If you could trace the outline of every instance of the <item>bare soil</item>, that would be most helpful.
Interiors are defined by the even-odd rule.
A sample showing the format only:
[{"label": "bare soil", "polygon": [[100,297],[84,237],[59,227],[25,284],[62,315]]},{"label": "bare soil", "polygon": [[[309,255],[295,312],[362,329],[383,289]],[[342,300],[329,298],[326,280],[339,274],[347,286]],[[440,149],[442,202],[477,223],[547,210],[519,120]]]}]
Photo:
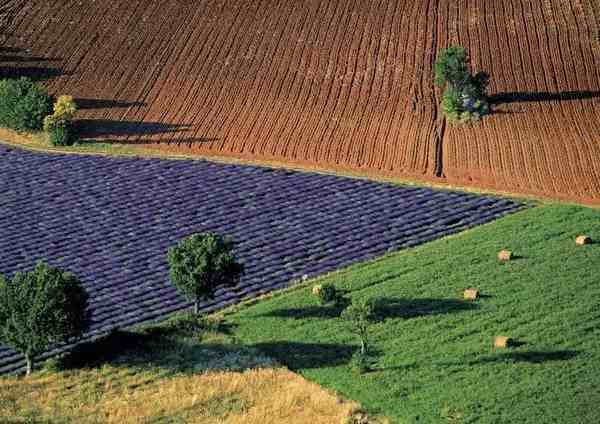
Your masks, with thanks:
[{"label": "bare soil", "polygon": [[[40,79],[53,94],[73,94],[82,108],[78,115],[85,139],[107,141],[187,155],[228,157],[253,161],[271,161],[379,176],[393,176],[535,195],[600,205],[600,6],[594,0],[439,0],[308,0],[303,2],[286,0],[118,0],[107,2],[90,0],[38,2],[10,0],[0,8],[0,77],[25,75]],[[472,71],[484,70],[492,74],[490,90],[494,112],[481,122],[461,127],[447,126],[438,107],[442,93],[431,84],[436,51],[453,44],[462,44],[470,51]]]}]

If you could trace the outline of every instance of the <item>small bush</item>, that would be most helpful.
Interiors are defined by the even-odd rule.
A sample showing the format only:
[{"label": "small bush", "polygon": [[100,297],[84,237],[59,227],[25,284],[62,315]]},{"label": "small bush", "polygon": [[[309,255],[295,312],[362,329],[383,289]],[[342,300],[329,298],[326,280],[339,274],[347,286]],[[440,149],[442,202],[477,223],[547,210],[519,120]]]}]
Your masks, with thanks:
[{"label": "small bush", "polygon": [[54,121],[48,125],[47,131],[51,145],[56,146],[68,146],[74,144],[74,134],[72,128],[72,122],[63,120]]},{"label": "small bush", "polygon": [[42,129],[44,117],[51,113],[52,101],[46,90],[33,83],[30,79],[24,77],[17,79],[8,79],[0,80],[0,126],[5,127],[19,131],[32,131]]},{"label": "small bush", "polygon": [[452,46],[441,51],[438,59],[435,64],[435,77],[434,81],[436,85],[442,87],[446,84],[449,84],[460,89],[469,79],[469,73],[467,65],[467,54],[465,48],[461,46]]},{"label": "small bush", "polygon": [[63,95],[58,97],[58,98],[54,105],[54,116],[59,119],[69,120],[69,121],[73,119],[75,114],[77,110],[77,106],[72,96]]},{"label": "small bush", "polygon": [[54,105],[54,113],[45,117],[43,124],[44,131],[48,133],[50,144],[54,146],[65,146],[72,145],[76,140],[73,121],[74,115],[77,110],[77,106],[72,97],[63,95],[58,98]]},{"label": "small bush", "polygon": [[317,297],[320,304],[324,305],[332,303],[337,303],[340,299],[340,295],[335,286],[331,283],[326,283],[324,284],[320,284],[313,287],[313,292]]}]

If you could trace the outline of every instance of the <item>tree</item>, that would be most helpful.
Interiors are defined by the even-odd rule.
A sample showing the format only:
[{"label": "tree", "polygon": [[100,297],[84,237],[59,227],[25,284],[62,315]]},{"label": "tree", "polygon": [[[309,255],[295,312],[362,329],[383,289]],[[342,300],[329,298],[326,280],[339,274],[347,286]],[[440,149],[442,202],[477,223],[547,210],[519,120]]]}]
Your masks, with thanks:
[{"label": "tree", "polygon": [[351,331],[358,335],[361,345],[360,353],[364,356],[368,350],[368,330],[374,319],[375,300],[369,299],[364,299],[366,300],[354,301],[341,313],[341,318],[349,323]]},{"label": "tree", "polygon": [[464,84],[468,82],[470,76],[467,65],[467,57],[466,50],[461,46],[452,46],[441,51],[438,59],[435,64],[435,79],[434,81],[437,86],[442,87],[446,84],[448,84],[460,90]]},{"label": "tree", "polygon": [[25,355],[27,376],[33,371],[35,357],[45,351],[54,344],[66,342],[79,337],[89,327],[88,302],[88,295],[79,280],[71,274],[52,267],[40,260],[33,270],[25,273],[16,272],[11,281],[0,275],[0,341]]},{"label": "tree", "polygon": [[208,232],[206,233],[194,234],[181,240],[177,245],[169,249],[168,254],[169,272],[170,278],[175,287],[189,300],[194,302],[194,313],[198,315],[200,302],[213,299],[217,288],[221,286],[235,286],[239,281],[244,270],[243,266],[237,262],[233,253],[233,244],[231,240],[222,237],[214,233]]},{"label": "tree", "polygon": [[443,95],[441,108],[448,119],[452,122],[458,121],[465,122],[478,119],[489,112],[489,105],[487,99],[486,92],[489,81],[489,75],[484,72],[479,72],[473,76],[469,73],[467,51],[461,46],[452,46],[441,51],[435,65],[435,72],[434,83],[440,87],[445,87]]}]

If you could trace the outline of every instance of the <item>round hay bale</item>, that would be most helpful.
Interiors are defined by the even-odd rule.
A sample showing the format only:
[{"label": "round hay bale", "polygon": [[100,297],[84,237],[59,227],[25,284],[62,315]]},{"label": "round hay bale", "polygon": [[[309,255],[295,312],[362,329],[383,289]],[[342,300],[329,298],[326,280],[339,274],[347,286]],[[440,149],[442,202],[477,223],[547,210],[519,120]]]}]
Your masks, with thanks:
[{"label": "round hay bale", "polygon": [[513,254],[511,251],[505,250],[501,250],[498,254],[497,256],[499,261],[510,261],[512,258],[513,260]]},{"label": "round hay bale", "polygon": [[505,348],[509,347],[513,344],[514,340],[512,338],[504,336],[496,336],[494,339],[494,347],[499,348]]},{"label": "round hay bale", "polygon": [[576,244],[578,245],[582,245],[591,244],[592,242],[592,241],[591,237],[584,235],[580,235],[576,237]]},{"label": "round hay bale", "polygon": [[468,288],[464,290],[463,296],[465,300],[474,300],[478,299],[479,295],[479,290],[472,288]]}]

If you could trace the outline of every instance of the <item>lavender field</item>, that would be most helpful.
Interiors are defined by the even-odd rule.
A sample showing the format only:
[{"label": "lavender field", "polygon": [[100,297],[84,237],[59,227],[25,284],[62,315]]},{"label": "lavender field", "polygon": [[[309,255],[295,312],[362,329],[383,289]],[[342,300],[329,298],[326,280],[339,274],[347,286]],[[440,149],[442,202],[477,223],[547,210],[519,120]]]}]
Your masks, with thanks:
[{"label": "lavender field", "polygon": [[[245,265],[246,273],[237,289],[219,291],[216,301],[203,305],[206,312],[276,289],[288,286],[305,275],[314,276],[382,255],[389,251],[413,246],[490,221],[519,209],[522,205],[511,200],[415,187],[405,187],[341,177],[208,162],[38,154],[0,146],[0,272],[9,277],[16,271],[29,269],[40,259],[72,272],[82,280],[91,297],[92,323],[87,339],[106,333],[111,329],[159,319],[189,306],[168,282],[166,251],[179,239],[192,233],[209,230],[230,236],[236,243],[238,256]],[[0,372],[21,367],[21,357],[11,350],[0,346]]]}]

